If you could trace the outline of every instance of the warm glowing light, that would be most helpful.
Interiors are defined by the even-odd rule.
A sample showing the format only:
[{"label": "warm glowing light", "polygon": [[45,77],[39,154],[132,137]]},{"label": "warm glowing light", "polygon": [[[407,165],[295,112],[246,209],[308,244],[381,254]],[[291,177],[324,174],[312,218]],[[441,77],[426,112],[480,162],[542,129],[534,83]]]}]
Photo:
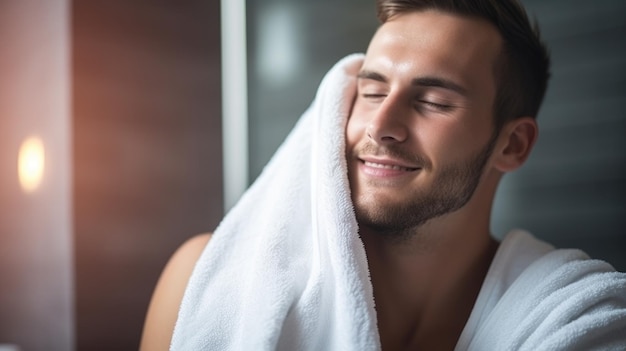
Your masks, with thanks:
[{"label": "warm glowing light", "polygon": [[38,188],[42,180],[44,171],[45,157],[43,142],[38,138],[32,137],[25,140],[20,147],[18,161],[18,169],[19,179],[23,190],[27,192],[33,192]]}]

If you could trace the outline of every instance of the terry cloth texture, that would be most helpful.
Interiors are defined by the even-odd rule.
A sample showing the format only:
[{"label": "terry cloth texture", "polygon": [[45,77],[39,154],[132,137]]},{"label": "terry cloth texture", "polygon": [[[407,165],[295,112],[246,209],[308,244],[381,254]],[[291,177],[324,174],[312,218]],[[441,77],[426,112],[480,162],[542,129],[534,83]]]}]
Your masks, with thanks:
[{"label": "terry cloth texture", "polygon": [[626,350],[626,274],[617,272],[607,262],[590,259],[583,251],[571,249],[555,250],[549,245],[520,230],[515,230],[508,234],[501,243],[484,282],[472,312],[455,350],[542,350]]},{"label": "terry cloth texture", "polygon": [[173,350],[375,350],[380,348],[372,293],[364,247],[359,237],[350,197],[346,163],[344,130],[356,90],[356,76],[362,64],[362,54],[345,57],[333,67],[323,80],[314,101],[256,181],[218,227],[194,269],[182,302],[171,346]]}]

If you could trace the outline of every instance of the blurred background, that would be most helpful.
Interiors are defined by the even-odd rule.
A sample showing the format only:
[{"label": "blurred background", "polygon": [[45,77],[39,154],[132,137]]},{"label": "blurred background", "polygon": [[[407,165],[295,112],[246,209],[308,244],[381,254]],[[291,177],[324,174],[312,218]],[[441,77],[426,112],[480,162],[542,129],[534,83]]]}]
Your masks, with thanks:
[{"label": "blurred background", "polygon": [[[7,1],[0,1],[0,277],[0,344],[15,344],[23,350],[137,350],[148,302],[161,270],[175,249],[190,236],[213,230],[239,193],[226,193],[233,162],[243,166],[235,169],[243,176],[239,192],[257,176],[311,100],[325,72],[340,58],[352,52],[364,52],[377,26],[374,1],[350,0],[246,0],[238,27],[246,36],[224,36],[222,8],[218,1],[192,0],[181,2],[146,0],[124,1],[99,0]],[[492,228],[498,238],[514,227],[523,227],[559,247],[580,247],[593,256],[610,261],[620,270],[626,271],[626,240],[623,233],[626,222],[626,48],[626,1],[524,0],[530,13],[537,17],[553,57],[553,76],[539,120],[541,133],[535,151],[525,167],[505,178],[496,199]],[[235,118],[245,118],[235,152],[228,148],[230,122]],[[245,49],[241,66],[224,54],[232,43]],[[241,85],[223,89],[233,73],[246,78]],[[245,107],[237,117],[229,114],[233,107]]]}]

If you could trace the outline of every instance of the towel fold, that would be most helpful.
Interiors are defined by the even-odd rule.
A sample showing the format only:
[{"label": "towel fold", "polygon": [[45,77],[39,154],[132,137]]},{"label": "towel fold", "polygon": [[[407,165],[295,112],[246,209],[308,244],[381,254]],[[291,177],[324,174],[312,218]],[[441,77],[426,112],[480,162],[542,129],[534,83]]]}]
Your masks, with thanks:
[{"label": "towel fold", "polygon": [[171,345],[172,350],[373,350],[380,349],[377,331],[372,289],[369,279],[365,251],[359,237],[350,197],[345,156],[345,128],[356,90],[356,77],[364,55],[356,54],[344,58],[333,67],[323,80],[314,101],[256,181],[218,227],[194,269],[182,302]]},{"label": "towel fold", "polygon": [[572,249],[554,250],[551,246],[535,238],[527,232],[516,230],[508,234],[500,246],[484,282],[473,310],[455,350],[526,350],[530,351],[541,350],[626,350],[626,274],[617,272],[607,262],[590,259],[583,251]]}]

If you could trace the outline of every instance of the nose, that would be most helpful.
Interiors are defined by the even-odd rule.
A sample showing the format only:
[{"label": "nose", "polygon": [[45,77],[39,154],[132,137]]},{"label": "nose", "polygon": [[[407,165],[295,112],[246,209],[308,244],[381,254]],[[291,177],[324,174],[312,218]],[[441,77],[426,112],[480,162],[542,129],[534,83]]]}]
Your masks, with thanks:
[{"label": "nose", "polygon": [[379,144],[402,143],[408,138],[409,134],[406,117],[407,111],[403,108],[402,101],[389,95],[375,112],[372,118],[367,125],[366,132],[368,137]]}]

